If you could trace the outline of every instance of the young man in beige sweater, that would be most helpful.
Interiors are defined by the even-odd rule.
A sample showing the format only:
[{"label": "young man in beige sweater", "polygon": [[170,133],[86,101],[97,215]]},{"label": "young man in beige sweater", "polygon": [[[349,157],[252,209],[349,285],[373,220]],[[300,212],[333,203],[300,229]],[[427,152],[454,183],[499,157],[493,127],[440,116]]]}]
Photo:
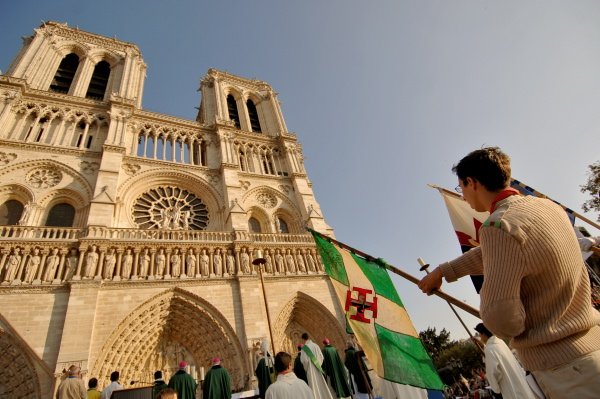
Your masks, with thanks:
[{"label": "young man in beige sweater", "polygon": [[452,168],[458,177],[459,189],[470,206],[477,211],[490,211],[490,216],[479,230],[480,245],[454,260],[440,265],[419,282],[419,288],[428,295],[441,287],[443,277],[450,283],[466,275],[484,275],[484,281],[480,294],[480,311],[483,322],[497,336],[511,339],[510,344],[517,352],[524,367],[532,372],[548,399],[569,397],[596,398],[600,392],[600,314],[591,306],[590,283],[575,233],[564,210],[552,201],[531,196],[522,196],[509,186],[511,173],[509,157],[497,148],[485,148],[471,152]]}]

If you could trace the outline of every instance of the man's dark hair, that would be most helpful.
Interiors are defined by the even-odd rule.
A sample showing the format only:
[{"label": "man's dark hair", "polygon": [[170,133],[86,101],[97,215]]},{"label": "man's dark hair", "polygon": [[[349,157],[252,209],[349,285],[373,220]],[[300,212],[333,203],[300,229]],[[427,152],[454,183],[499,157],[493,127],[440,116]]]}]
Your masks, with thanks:
[{"label": "man's dark hair", "polygon": [[159,371],[155,371],[154,375],[154,379],[161,379],[162,377],[162,371],[158,370]]},{"label": "man's dark hair", "polygon": [[88,387],[91,389],[96,388],[98,384],[98,382],[97,378],[91,378],[88,382]]},{"label": "man's dark hair", "polygon": [[301,337],[304,340],[308,340],[309,338],[308,332],[307,334],[306,332],[302,334]]},{"label": "man's dark hair", "polygon": [[115,371],[111,373],[110,378],[111,382],[120,380],[119,379],[120,375],[121,374],[117,371]]},{"label": "man's dark hair", "polygon": [[493,336],[494,336],[494,334],[486,328],[484,324],[482,323],[480,323],[476,325],[475,330],[481,334],[485,335],[489,338]]},{"label": "man's dark hair", "polygon": [[488,147],[473,151],[460,160],[458,164],[453,166],[452,170],[465,185],[466,185],[468,176],[477,181],[490,191],[499,191],[509,186],[511,175],[510,158],[497,147]]},{"label": "man's dark hair", "polygon": [[275,356],[274,363],[274,368],[277,373],[280,373],[287,370],[289,367],[291,363],[291,355],[285,352],[280,352]]}]

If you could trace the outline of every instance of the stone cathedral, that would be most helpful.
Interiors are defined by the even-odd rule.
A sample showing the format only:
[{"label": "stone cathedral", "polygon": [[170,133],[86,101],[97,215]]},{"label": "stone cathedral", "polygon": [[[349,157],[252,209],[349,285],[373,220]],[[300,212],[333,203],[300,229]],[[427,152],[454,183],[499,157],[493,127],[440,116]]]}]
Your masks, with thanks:
[{"label": "stone cathedral", "polygon": [[[153,381],[153,371],[162,370],[168,380],[182,359],[190,363],[189,372],[200,381],[212,357],[219,356],[230,373],[235,392],[252,386],[258,341],[272,336],[274,349],[293,353],[302,333],[307,331],[318,343],[326,336],[341,350],[345,344],[344,316],[306,227],[331,235],[314,195],[303,164],[302,149],[295,134],[288,131],[274,89],[265,82],[210,69],[200,82],[201,99],[195,121],[143,110],[142,103],[146,66],[137,45],[47,21],[28,36],[6,73],[0,75],[0,354],[0,398],[51,398],[65,370],[72,364],[81,365],[84,381],[97,376],[100,389],[108,385],[111,371],[120,371],[122,385],[134,386]],[[252,264],[260,252],[266,263],[260,267]]]}]

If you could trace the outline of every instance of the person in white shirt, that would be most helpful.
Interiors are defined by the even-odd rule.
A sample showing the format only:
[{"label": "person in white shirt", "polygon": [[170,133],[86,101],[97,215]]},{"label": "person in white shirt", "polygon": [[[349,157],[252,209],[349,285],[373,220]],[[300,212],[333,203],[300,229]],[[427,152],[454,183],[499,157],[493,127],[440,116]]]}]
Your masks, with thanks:
[{"label": "person in white shirt", "polygon": [[527,382],[525,372],[505,342],[491,333],[483,323],[479,323],[475,328],[485,346],[484,352],[485,356],[486,376],[492,390],[496,393],[502,394],[503,399],[536,399]]},{"label": "person in white shirt", "polygon": [[110,378],[111,382],[108,386],[103,389],[101,399],[110,399],[111,396],[113,391],[123,389],[123,386],[120,384],[118,382],[120,375],[118,371],[115,371],[111,373]]},{"label": "person in white shirt", "polygon": [[293,371],[293,364],[291,355],[285,352],[280,352],[275,356],[274,363],[274,368],[277,374],[277,380],[267,388],[265,399],[314,399],[313,392],[304,381],[298,378]]}]

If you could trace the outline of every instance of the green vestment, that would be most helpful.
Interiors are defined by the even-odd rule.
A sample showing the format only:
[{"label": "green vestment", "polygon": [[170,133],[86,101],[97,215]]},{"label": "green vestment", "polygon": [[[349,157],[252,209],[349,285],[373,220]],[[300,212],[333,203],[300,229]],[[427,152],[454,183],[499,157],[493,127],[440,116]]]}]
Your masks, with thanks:
[{"label": "green vestment", "polygon": [[174,389],[177,393],[177,399],[195,399],[195,393],[197,385],[193,378],[183,370],[179,370],[169,379],[168,387]]},{"label": "green vestment", "polygon": [[231,379],[226,369],[219,365],[212,367],[207,373],[203,385],[203,399],[231,399]]},{"label": "green vestment", "polygon": [[322,367],[327,377],[329,383],[339,398],[348,397],[352,395],[349,387],[347,374],[344,365],[341,360],[335,347],[328,344],[324,346],[323,351],[324,360],[322,366]]}]

